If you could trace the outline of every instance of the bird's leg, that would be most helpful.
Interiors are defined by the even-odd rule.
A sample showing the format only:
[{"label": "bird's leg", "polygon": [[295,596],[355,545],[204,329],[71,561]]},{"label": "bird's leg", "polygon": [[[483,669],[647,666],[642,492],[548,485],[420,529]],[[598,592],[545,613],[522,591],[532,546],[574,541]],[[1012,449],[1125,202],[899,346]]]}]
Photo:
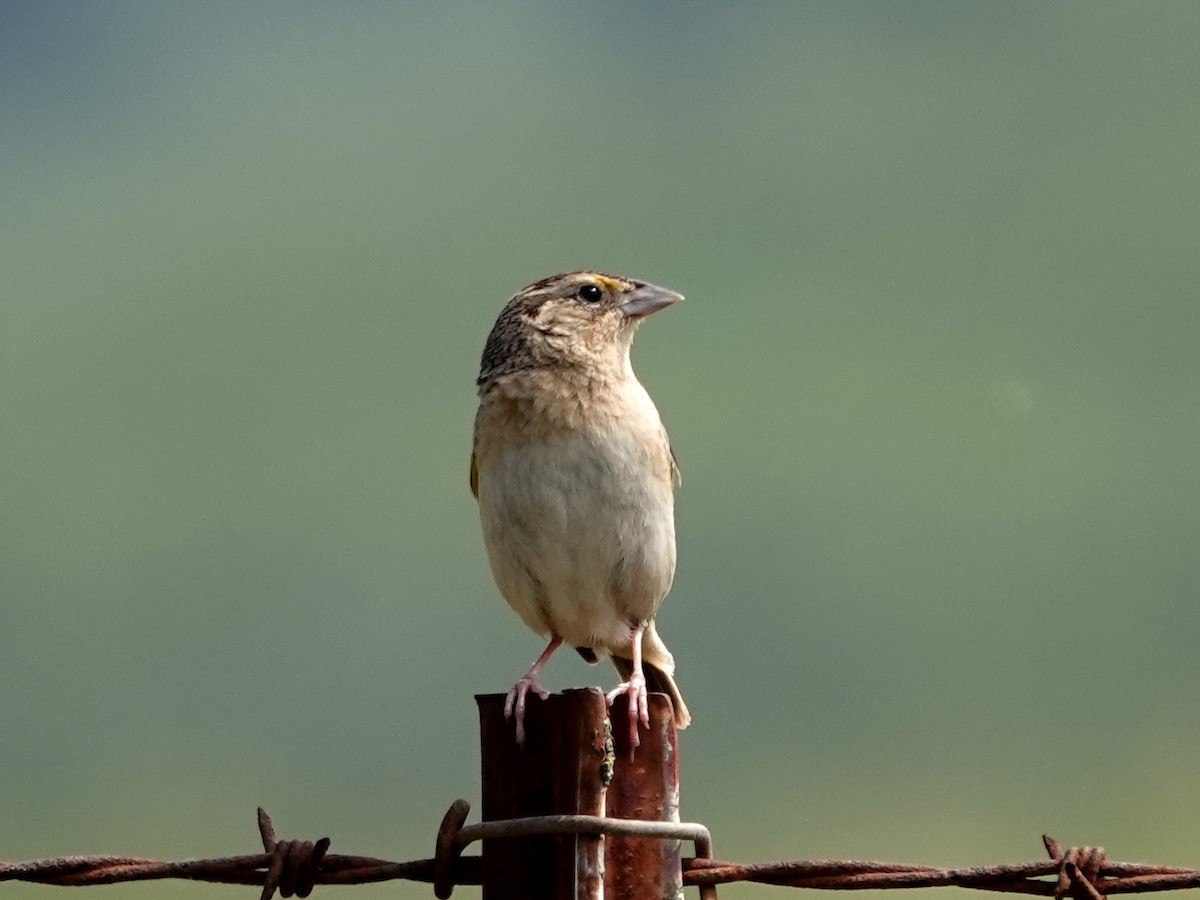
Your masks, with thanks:
[{"label": "bird's leg", "polygon": [[620,684],[606,695],[609,707],[620,694],[626,694],[628,698],[628,715],[630,734],[630,745],[631,755],[640,742],[638,731],[639,720],[643,726],[649,727],[648,702],[648,695],[645,678],[642,669],[642,636],[645,629],[645,625],[638,625],[632,631],[632,671],[628,681]]},{"label": "bird's leg", "polygon": [[562,642],[562,638],[552,633],[551,639],[545,649],[508,693],[505,704],[504,713],[506,719],[512,719],[515,712],[516,726],[516,742],[523,747],[525,738],[524,721],[526,694],[531,691],[544,700],[548,698],[549,692],[540,685],[537,678],[546,662]]}]

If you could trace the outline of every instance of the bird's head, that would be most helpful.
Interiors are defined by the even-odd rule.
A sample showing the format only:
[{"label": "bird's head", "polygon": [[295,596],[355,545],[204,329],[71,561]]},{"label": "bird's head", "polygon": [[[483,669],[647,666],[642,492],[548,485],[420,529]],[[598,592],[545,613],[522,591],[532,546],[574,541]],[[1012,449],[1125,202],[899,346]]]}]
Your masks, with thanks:
[{"label": "bird's head", "polygon": [[481,364],[479,384],[510,372],[556,366],[566,370],[601,372],[613,366],[627,369],[629,348],[636,328],[643,318],[684,298],[680,294],[642,281],[591,271],[577,271],[552,276],[530,284],[512,297],[501,312],[486,343]]}]

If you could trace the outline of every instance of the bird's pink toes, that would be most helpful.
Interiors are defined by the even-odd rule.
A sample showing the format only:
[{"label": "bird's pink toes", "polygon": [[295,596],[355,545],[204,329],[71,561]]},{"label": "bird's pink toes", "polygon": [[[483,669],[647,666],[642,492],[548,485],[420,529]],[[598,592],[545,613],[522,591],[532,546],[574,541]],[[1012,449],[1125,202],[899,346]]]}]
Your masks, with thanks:
[{"label": "bird's pink toes", "polygon": [[648,693],[644,676],[639,672],[634,672],[629,681],[620,684],[606,695],[607,702],[610,707],[616,699],[624,693],[628,698],[628,715],[631,755],[640,742],[638,727],[639,721],[644,726],[649,727],[648,700]]},{"label": "bird's pink toes", "polygon": [[525,741],[524,718],[526,703],[526,696],[530,691],[545,701],[550,693],[540,685],[535,678],[527,674],[516,682],[507,695],[505,704],[504,713],[506,719],[511,719],[515,716],[516,724],[515,728],[517,745],[524,746]]}]

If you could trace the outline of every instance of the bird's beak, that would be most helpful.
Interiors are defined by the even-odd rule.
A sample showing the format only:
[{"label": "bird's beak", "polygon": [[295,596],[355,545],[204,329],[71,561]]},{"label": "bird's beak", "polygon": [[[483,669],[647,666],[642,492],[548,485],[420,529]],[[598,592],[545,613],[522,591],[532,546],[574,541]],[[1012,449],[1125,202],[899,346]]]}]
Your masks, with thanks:
[{"label": "bird's beak", "polygon": [[623,315],[630,318],[642,318],[684,299],[681,294],[650,284],[639,284],[618,307]]}]

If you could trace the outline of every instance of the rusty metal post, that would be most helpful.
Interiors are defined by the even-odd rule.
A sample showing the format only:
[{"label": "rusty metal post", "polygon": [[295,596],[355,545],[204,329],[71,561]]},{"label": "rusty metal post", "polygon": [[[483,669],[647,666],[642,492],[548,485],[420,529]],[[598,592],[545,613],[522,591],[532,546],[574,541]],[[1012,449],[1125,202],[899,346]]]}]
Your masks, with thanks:
[{"label": "rusty metal post", "polygon": [[[516,745],[514,725],[503,716],[504,694],[476,696],[480,716],[482,757],[482,821],[555,814],[604,815],[605,762],[610,759],[605,727],[607,715],[605,696],[596,688],[554,694],[544,701],[534,696],[529,697],[525,719],[526,741],[523,748]],[[587,834],[484,840],[482,851],[482,900],[599,900],[602,896],[603,838]]]},{"label": "rusty metal post", "polygon": [[[650,694],[649,699],[650,728],[640,730],[640,743],[631,759],[627,722],[627,697],[618,698],[611,711],[615,749],[615,772],[607,793],[607,815],[618,818],[679,822],[679,778],[676,729],[670,699],[664,694]],[[606,838],[605,897],[623,900],[672,900],[683,897],[680,842],[643,837],[614,836]]]},{"label": "rusty metal post", "polygon": [[[486,821],[552,814],[575,814],[678,821],[678,772],[675,729],[669,699],[664,695],[650,696],[651,728],[641,732],[641,746],[630,760],[624,698],[614,706],[616,748],[603,693],[595,687],[554,694],[545,702],[531,696],[527,706],[525,748],[516,746],[513,724],[503,718],[504,695],[478,695],[482,754],[482,820]],[[565,835],[484,840],[482,852],[482,900],[659,900],[682,897],[679,842],[636,837]]]}]

